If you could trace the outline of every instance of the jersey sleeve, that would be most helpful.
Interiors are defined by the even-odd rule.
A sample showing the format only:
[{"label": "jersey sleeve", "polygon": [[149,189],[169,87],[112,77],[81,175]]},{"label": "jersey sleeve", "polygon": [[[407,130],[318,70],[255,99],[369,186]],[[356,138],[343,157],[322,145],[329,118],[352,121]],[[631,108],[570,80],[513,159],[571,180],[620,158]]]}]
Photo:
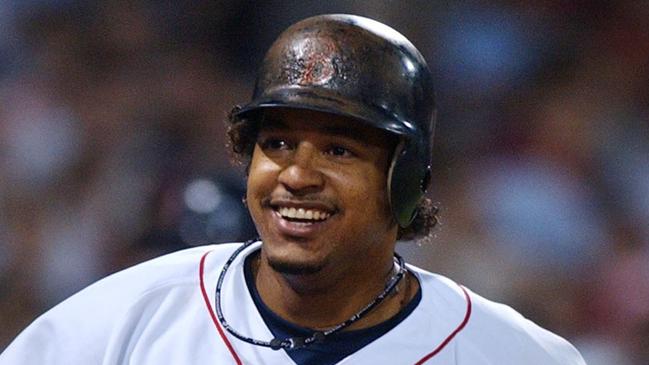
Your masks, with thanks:
[{"label": "jersey sleeve", "polygon": [[119,297],[119,292],[115,292],[111,284],[112,279],[105,279],[74,295],[56,306],[38,318],[18,335],[18,336],[0,356],[0,365],[6,365],[49,364],[53,365],[74,364],[102,364],[103,350],[106,346],[111,330],[110,319],[118,317],[125,310],[124,306],[111,300],[105,291],[107,289]]},{"label": "jersey sleeve", "polygon": [[109,365],[121,363],[115,353],[125,343],[117,343],[126,337],[125,332],[130,330],[126,318],[146,318],[146,312],[154,309],[165,294],[176,289],[169,289],[195,285],[196,277],[196,265],[203,249],[195,249],[161,257],[114,274],[93,284],[60,303],[39,317],[20,333],[0,355],[0,365],[21,365],[42,364],[55,365],[88,364]]}]

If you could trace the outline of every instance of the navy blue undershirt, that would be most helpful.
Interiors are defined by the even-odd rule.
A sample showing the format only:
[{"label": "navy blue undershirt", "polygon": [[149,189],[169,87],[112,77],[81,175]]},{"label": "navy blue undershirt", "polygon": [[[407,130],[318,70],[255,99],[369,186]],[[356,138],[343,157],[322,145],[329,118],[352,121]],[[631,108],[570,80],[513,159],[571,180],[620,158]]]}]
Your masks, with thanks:
[{"label": "navy blue undershirt", "polygon": [[[417,306],[421,300],[421,288],[419,288],[414,298],[398,313],[387,321],[365,329],[342,331],[329,336],[321,343],[315,343],[305,348],[289,350],[285,350],[297,365],[326,365],[335,364],[349,355],[362,348],[383,335],[403,321]],[[311,336],[314,330],[298,326],[283,319],[270,310],[263,302],[257,290],[251,268],[252,258],[256,255],[253,253],[245,259],[244,267],[245,279],[252,298],[265,323],[276,338],[305,337]]]}]

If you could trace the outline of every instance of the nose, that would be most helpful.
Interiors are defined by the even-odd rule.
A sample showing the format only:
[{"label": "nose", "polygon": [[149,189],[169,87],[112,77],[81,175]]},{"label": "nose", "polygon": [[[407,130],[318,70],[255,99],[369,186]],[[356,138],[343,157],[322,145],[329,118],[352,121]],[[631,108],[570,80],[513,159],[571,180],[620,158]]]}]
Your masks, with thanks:
[{"label": "nose", "polygon": [[302,195],[319,191],[324,186],[324,177],[318,166],[317,160],[318,156],[318,152],[314,145],[307,142],[301,142],[295,149],[288,160],[286,166],[284,166],[278,177],[278,181],[290,192],[294,194]]}]

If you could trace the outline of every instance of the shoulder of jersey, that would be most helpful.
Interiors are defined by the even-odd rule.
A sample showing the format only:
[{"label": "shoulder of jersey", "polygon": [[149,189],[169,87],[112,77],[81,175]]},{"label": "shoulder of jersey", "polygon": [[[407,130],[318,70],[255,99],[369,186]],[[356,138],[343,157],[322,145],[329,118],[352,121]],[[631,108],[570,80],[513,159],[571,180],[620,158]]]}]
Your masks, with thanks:
[{"label": "shoulder of jersey", "polygon": [[[171,328],[173,322],[178,329],[178,323],[185,321],[194,313],[203,313],[204,306],[199,287],[199,269],[202,257],[208,252],[215,263],[224,261],[240,244],[218,244],[192,248],[165,255],[142,263],[108,276],[94,283],[60,303],[39,317],[17,337],[7,350],[0,355],[0,364],[11,363],[46,363],[50,364],[103,363],[106,356],[120,356],[132,339],[154,328]],[[55,362],[48,354],[56,354]],[[203,323],[210,324],[206,321],[199,321],[197,325]]]},{"label": "shoulder of jersey", "polygon": [[88,286],[57,305],[49,312],[68,311],[74,307],[82,306],[100,308],[113,312],[128,308],[136,302],[177,290],[198,288],[199,276],[199,266],[202,256],[209,252],[212,259],[219,262],[221,257],[225,261],[229,254],[242,244],[239,243],[224,243],[196,247],[182,250],[161,256],[135,265],[110,275]]},{"label": "shoulder of jersey", "polygon": [[457,284],[444,276],[419,270],[421,280],[429,282],[429,286],[447,305],[451,304],[456,307],[454,311],[462,310],[467,297],[470,311],[466,324],[449,345],[454,347],[459,359],[461,364],[479,363],[491,364],[564,365],[582,365],[586,364],[576,348],[563,338],[541,327],[525,317],[509,306],[489,300]]},{"label": "shoulder of jersey", "polygon": [[108,276],[98,281],[82,291],[92,290],[96,287],[102,290],[107,286],[118,286],[121,292],[128,290],[146,292],[154,291],[158,288],[163,288],[171,286],[195,285],[199,279],[198,271],[201,258],[209,252],[212,259],[217,261],[221,258],[225,259],[242,243],[221,243],[194,247],[178,251],[148,260]]}]

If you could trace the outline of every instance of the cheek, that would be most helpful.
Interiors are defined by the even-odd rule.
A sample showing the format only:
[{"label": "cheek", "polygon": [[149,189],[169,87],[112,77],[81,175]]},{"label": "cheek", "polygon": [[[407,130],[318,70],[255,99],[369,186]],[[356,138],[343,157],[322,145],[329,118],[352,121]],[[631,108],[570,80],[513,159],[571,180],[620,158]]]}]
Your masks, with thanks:
[{"label": "cheek", "polygon": [[385,221],[391,219],[391,213],[389,205],[387,190],[387,179],[386,175],[373,169],[368,169],[349,180],[354,181],[342,184],[346,193],[350,198],[351,207],[354,207],[359,219],[363,221],[380,222],[385,225]]},{"label": "cheek", "polygon": [[275,184],[277,173],[277,166],[267,159],[260,157],[258,153],[254,153],[250,165],[247,180],[246,199],[251,214],[254,220],[256,220],[258,214],[261,214],[261,199],[268,197]]},{"label": "cheek", "polygon": [[248,198],[253,198],[259,192],[268,189],[275,181],[278,171],[278,167],[270,160],[266,158],[263,154],[258,151],[256,146],[248,171],[247,184]]}]

